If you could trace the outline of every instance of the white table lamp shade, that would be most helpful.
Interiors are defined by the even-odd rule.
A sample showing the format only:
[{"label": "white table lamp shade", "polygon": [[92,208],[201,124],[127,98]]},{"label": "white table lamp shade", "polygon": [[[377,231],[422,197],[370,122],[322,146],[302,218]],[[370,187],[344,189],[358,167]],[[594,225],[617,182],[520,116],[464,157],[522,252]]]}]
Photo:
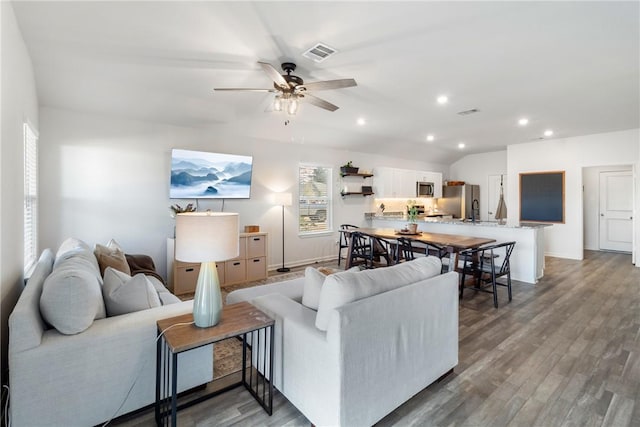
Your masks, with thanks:
[{"label": "white table lamp shade", "polygon": [[209,212],[194,212],[190,213],[181,213],[176,216],[176,242],[175,255],[177,260],[185,262],[199,262],[222,261],[234,258],[239,255],[239,215],[235,213]]},{"label": "white table lamp shade", "polygon": [[274,193],[274,204],[280,206],[291,206],[293,202],[292,199],[292,193]]},{"label": "white table lamp shade", "polygon": [[220,322],[222,310],[222,301],[216,265],[215,261],[222,261],[237,257],[239,253],[239,217],[237,213],[199,212],[181,213],[176,216],[176,227],[175,256],[177,260],[187,262],[199,262],[201,265],[194,295],[193,310],[194,324],[199,327],[212,327]]}]

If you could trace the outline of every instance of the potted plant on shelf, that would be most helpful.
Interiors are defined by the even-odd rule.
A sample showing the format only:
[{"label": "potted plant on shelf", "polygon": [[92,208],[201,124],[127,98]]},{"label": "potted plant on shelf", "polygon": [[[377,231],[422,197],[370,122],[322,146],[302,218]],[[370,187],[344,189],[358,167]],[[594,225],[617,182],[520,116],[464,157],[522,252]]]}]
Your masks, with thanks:
[{"label": "potted plant on shelf", "polygon": [[418,211],[415,200],[408,200],[407,205],[407,218],[409,222],[406,227],[410,234],[417,234],[417,223]]},{"label": "potted plant on shelf", "polygon": [[349,161],[339,168],[342,174],[357,174],[359,169],[360,168],[352,166],[352,161]]}]

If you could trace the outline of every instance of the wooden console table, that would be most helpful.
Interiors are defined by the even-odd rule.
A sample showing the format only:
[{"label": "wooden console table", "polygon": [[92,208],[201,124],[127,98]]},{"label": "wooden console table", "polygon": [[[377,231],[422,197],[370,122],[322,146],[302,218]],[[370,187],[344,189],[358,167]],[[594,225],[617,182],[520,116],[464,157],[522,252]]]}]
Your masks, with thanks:
[{"label": "wooden console table", "polygon": [[[274,337],[274,320],[248,302],[241,302],[224,306],[221,320],[218,325],[207,328],[196,327],[193,323],[193,314],[187,314],[157,321],[158,336],[157,343],[155,419],[158,426],[164,425],[170,416],[170,426],[177,426],[177,411],[193,405],[243,384],[270,416],[272,414],[273,400],[273,383],[271,379],[273,371]],[[242,361],[242,380],[223,389],[178,405],[177,400],[178,354],[226,339],[240,336],[243,342]],[[257,369],[251,365],[248,370],[246,364],[248,346],[250,347],[251,359],[256,364]]]}]

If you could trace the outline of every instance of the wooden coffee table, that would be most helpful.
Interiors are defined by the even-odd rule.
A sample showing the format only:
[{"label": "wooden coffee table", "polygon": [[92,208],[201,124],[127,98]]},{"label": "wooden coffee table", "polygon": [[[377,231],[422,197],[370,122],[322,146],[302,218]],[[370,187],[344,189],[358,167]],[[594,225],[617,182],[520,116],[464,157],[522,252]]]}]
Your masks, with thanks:
[{"label": "wooden coffee table", "polygon": [[[270,416],[272,414],[273,398],[273,383],[271,379],[273,370],[274,320],[248,302],[241,302],[224,306],[221,321],[215,326],[207,328],[195,327],[192,314],[187,314],[157,321],[158,335],[157,343],[155,416],[157,425],[164,425],[166,418],[170,416],[170,426],[177,426],[177,411],[193,405],[243,384]],[[178,405],[177,400],[178,354],[226,339],[240,336],[243,342],[242,361],[242,380],[225,388]],[[248,349],[251,353],[251,359],[256,368],[250,364],[249,374],[246,363]]]}]

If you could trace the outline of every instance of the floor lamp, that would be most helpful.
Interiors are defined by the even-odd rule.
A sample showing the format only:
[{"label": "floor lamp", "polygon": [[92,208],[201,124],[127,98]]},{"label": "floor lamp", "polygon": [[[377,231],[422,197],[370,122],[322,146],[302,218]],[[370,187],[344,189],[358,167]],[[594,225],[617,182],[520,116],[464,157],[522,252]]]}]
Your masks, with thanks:
[{"label": "floor lamp", "polygon": [[278,272],[288,272],[291,270],[285,266],[285,254],[284,243],[285,221],[284,223],[285,206],[292,206],[292,193],[274,193],[274,205],[282,205],[282,267],[277,269]]},{"label": "floor lamp", "polygon": [[239,214],[235,213],[209,212],[192,212],[176,214],[176,237],[175,256],[177,260],[185,262],[197,262],[201,264],[194,297],[193,310],[194,324],[199,327],[208,327],[215,326],[220,320],[222,312],[222,301],[219,280],[217,272],[216,261],[222,261],[234,258],[239,255]]}]

